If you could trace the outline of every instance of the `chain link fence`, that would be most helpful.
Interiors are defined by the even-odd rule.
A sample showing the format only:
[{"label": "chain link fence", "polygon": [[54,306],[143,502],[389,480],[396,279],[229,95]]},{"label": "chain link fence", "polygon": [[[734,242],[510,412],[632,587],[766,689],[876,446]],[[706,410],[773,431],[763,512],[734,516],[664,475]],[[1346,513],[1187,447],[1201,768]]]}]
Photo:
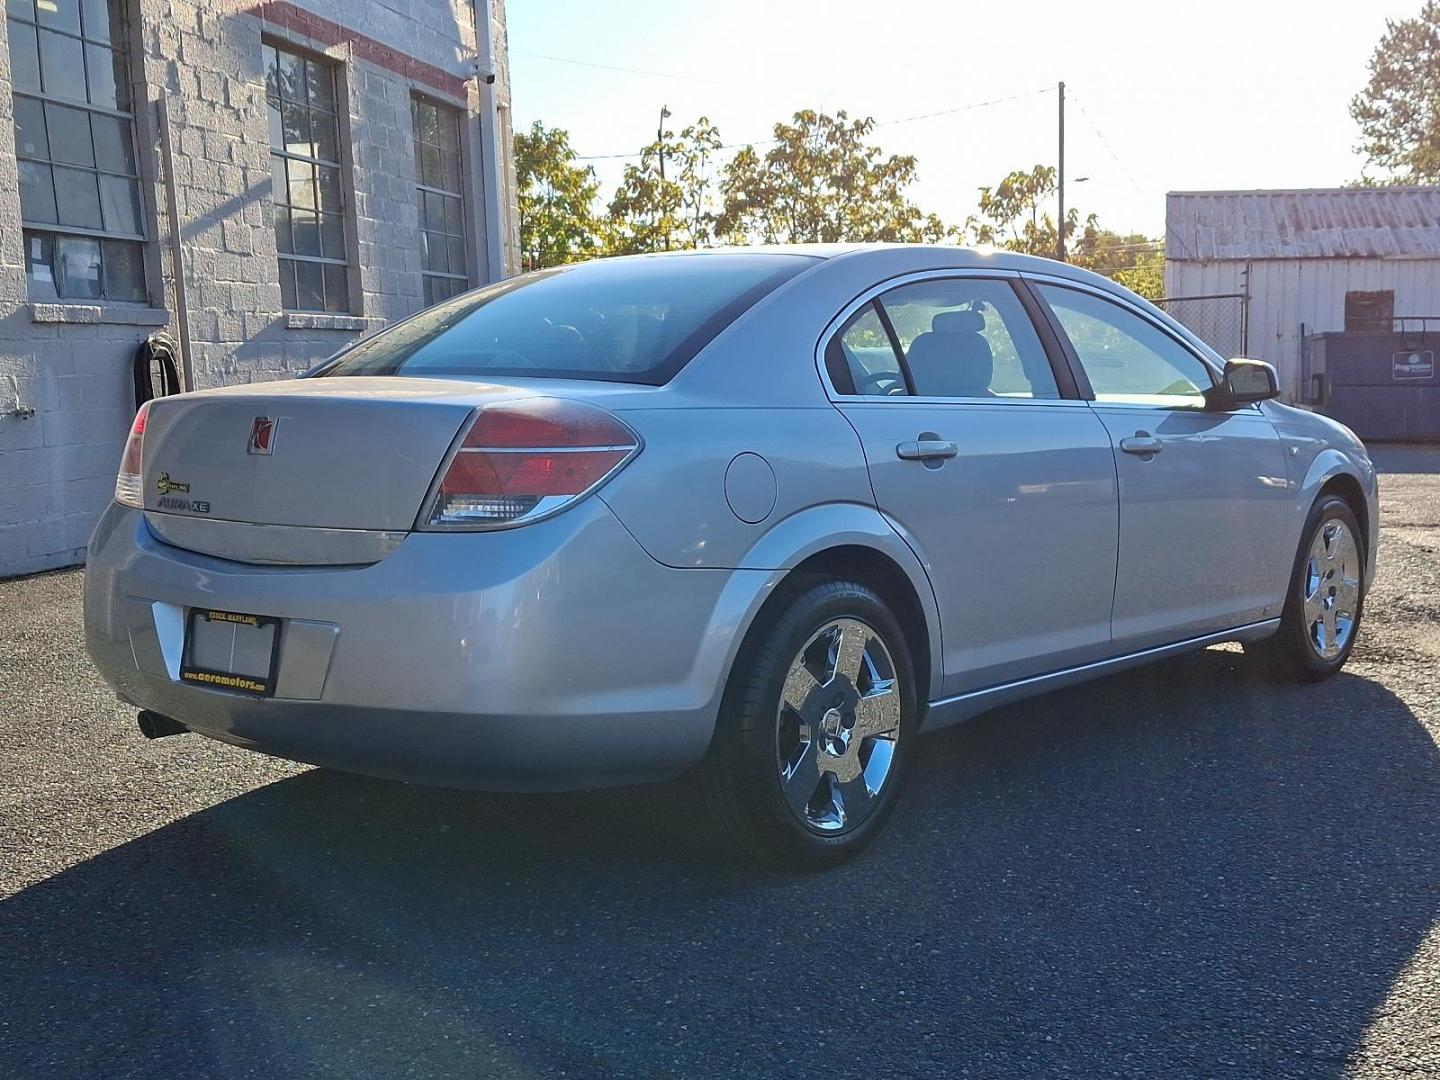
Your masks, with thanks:
[{"label": "chain link fence", "polygon": [[1167,297],[1154,301],[1157,305],[1198,336],[1223,357],[1227,358],[1248,355],[1248,304],[1244,293]]}]

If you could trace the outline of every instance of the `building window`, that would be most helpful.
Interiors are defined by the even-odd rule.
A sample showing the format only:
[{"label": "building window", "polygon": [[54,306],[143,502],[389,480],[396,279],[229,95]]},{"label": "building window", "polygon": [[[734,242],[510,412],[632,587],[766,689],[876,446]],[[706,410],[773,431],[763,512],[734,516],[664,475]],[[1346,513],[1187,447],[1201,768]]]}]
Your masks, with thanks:
[{"label": "building window", "polygon": [[275,229],[283,307],[296,311],[345,312],[350,310],[349,267],[346,236],[346,210],[340,160],[340,134],[334,66],[266,43],[265,54]]},{"label": "building window", "polygon": [[412,116],[417,177],[417,201],[421,248],[424,302],[428,306],[465,291],[470,285],[467,251],[461,161],[460,110],[415,95],[412,99]]},{"label": "building window", "polygon": [[121,10],[116,0],[6,0],[17,160],[29,295],[34,299],[145,302],[144,228]]}]

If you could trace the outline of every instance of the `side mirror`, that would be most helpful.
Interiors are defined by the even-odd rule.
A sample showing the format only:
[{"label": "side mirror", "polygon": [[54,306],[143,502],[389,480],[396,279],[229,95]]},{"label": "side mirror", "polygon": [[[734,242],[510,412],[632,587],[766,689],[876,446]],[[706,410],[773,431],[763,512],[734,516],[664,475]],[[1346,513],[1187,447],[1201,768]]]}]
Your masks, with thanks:
[{"label": "side mirror", "polygon": [[1235,358],[1227,361],[1224,368],[1221,383],[1209,394],[1211,407],[1223,411],[1274,398],[1279,395],[1278,373],[1270,363],[1244,358]]}]

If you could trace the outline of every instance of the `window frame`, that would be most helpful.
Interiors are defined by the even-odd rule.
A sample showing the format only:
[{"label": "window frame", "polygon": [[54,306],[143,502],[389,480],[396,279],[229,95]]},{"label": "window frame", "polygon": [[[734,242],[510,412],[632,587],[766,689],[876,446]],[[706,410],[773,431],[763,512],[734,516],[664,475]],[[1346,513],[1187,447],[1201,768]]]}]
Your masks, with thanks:
[{"label": "window frame", "polygon": [[[13,62],[14,49],[8,33],[11,22],[30,29],[36,36],[42,86],[37,90],[11,84],[12,125],[16,125],[20,98],[39,106],[48,156],[25,154],[17,142],[13,153],[18,172],[23,164],[43,166],[50,174],[51,198],[56,204],[56,222],[26,220],[17,177],[17,199],[24,252],[27,297],[31,302],[146,306],[152,302],[149,225],[152,219],[139,134],[138,98],[133,57],[130,11],[125,0],[105,0],[108,38],[94,37],[86,24],[86,4],[77,0],[76,10],[79,26],[75,29],[41,23],[33,4],[31,18],[6,10],[8,52]],[[59,239],[72,238],[95,241],[100,249],[100,296],[62,296],[55,287],[53,255],[51,265],[53,297],[32,294],[29,246],[35,233],[46,238],[53,253]],[[43,87],[45,61],[38,40],[41,30],[78,42],[85,67],[86,98],[59,96]],[[100,228],[61,223],[54,174],[57,167],[93,175],[102,222]],[[50,132],[49,106],[85,113],[92,162],[88,165],[55,157]],[[139,246],[140,296],[116,296],[108,294],[105,252],[106,241]],[[90,101],[90,77],[91,49],[102,49],[120,60],[124,78],[116,81],[117,97],[123,93],[128,110]],[[92,114],[120,122],[127,139],[132,171],[123,173],[100,165]],[[102,179],[110,176],[133,186],[137,232],[105,228]]]},{"label": "window frame", "polygon": [[[1086,405],[1066,355],[1046,313],[1042,312],[1019,272],[994,269],[972,270],[955,268],[906,273],[876,283],[850,301],[828,324],[816,348],[816,365],[827,396],[832,403],[880,403],[904,405],[948,405],[1018,407],[1073,407]],[[953,279],[998,281],[1008,284],[1014,292],[1040,343],[1055,380],[1059,396],[1054,398],[1024,397],[943,397],[937,396],[842,393],[831,379],[826,355],[831,341],[846,329],[850,320],[860,309],[873,304],[880,314],[908,388],[914,386],[908,363],[885,310],[882,298],[885,294],[908,284]]]},{"label": "window frame", "polygon": [[[448,239],[457,235],[462,242],[463,273],[432,271],[425,266],[423,257],[420,269],[422,302],[426,294],[426,278],[435,278],[460,284],[459,290],[447,297],[425,302],[426,307],[441,303],[475,287],[471,238],[472,226],[469,202],[466,131],[466,110],[462,107],[412,88],[410,95],[411,113],[411,144],[414,151],[414,187],[417,194],[417,233],[435,233],[427,225],[424,210],[424,198],[427,193],[456,201],[460,209],[460,234],[440,233]],[[439,117],[452,116],[456,123],[456,152],[458,159],[458,191],[451,191],[423,183],[419,148],[423,141],[417,126],[415,108],[417,104],[435,108]],[[437,144],[423,143],[434,146],[443,153],[445,148]]]},{"label": "window frame", "polygon": [[[1024,279],[1026,292],[1030,294],[1057,341],[1083,398],[1098,407],[1141,410],[1180,411],[1192,413],[1210,410],[1213,390],[1223,382],[1223,368],[1162,320],[1122,297],[1079,281],[1049,276],[1026,275]],[[1150,325],[1195,359],[1210,377],[1211,386],[1202,390],[1204,404],[1200,406],[1179,403],[1171,405],[1137,401],[1099,401],[1083,365],[1060,321],[1041,292],[1035,287],[1040,285],[1066,289],[1088,295],[1110,303],[1121,310]],[[1255,410],[1259,405],[1251,403],[1237,408]]]},{"label": "window frame", "polygon": [[[348,88],[345,83],[343,62],[283,38],[266,34],[261,37],[262,83],[268,78],[268,50],[276,50],[326,71],[330,78],[334,107],[328,114],[334,121],[336,160],[294,153],[283,142],[278,146],[271,140],[268,152],[271,163],[271,185],[270,198],[273,216],[282,211],[290,214],[296,207],[290,200],[289,161],[311,167],[316,206],[298,208],[314,212],[317,242],[323,247],[323,218],[327,212],[320,209],[320,168],[335,169],[340,206],[336,215],[342,227],[343,258],[295,253],[293,219],[290,224],[290,251],[281,250],[276,223],[272,219],[272,231],[276,231],[277,281],[282,289],[282,310],[288,313],[351,316],[360,314],[363,300],[357,305],[358,262],[356,258],[356,228],[354,183],[348,160],[348,125],[342,122],[348,117]],[[314,263],[321,266],[322,303],[328,297],[323,266],[340,266],[346,271],[343,307],[306,307],[299,304],[298,277],[295,282],[295,306],[285,305],[283,276],[286,263]],[[277,156],[285,162],[285,203],[274,200],[275,179],[273,161]],[[308,119],[315,113],[327,114],[327,110],[310,104],[307,78],[307,95],[303,105]],[[268,115],[271,99],[267,85],[264,93]],[[282,107],[287,98],[279,98]]]},{"label": "window frame", "polygon": [[[915,389],[908,368],[899,358],[904,354],[888,314],[877,296],[870,299],[852,311],[830,336],[823,351],[823,356],[827,374],[838,393],[846,397],[873,396],[895,397],[915,397]],[[896,364],[895,373],[907,391],[903,396],[892,393],[860,395],[854,388],[854,376],[848,360],[844,356],[843,338],[859,320],[867,314],[874,315],[881,328]],[[833,362],[831,351],[838,346],[841,359],[839,366]],[[838,377],[834,368],[838,366],[844,369],[838,373],[844,377]],[[852,387],[848,391],[841,389],[842,385]]]}]

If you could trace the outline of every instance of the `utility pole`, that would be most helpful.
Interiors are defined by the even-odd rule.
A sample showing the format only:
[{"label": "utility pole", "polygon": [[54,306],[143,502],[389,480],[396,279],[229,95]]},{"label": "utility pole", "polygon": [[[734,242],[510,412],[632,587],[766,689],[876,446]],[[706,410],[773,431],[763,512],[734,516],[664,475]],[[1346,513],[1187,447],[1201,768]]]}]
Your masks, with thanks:
[{"label": "utility pole", "polygon": [[1066,261],[1065,176],[1065,83],[1061,80],[1058,84],[1058,168],[1057,172],[1058,192],[1057,247],[1056,258],[1062,262]]},{"label": "utility pole", "polygon": [[[657,133],[659,172],[661,188],[662,213],[664,212],[663,207],[665,176],[665,120],[672,115],[667,105],[662,105]],[[669,251],[671,247],[671,239],[670,230],[667,222],[664,237],[665,250]]]}]

